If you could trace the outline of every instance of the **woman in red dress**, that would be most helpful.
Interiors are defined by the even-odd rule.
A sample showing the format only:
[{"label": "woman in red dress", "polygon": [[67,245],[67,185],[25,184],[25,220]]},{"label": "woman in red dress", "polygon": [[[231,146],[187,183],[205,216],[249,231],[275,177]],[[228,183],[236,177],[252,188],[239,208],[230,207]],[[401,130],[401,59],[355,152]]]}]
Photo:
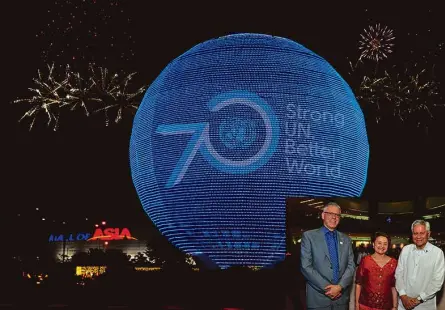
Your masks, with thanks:
[{"label": "woman in red dress", "polygon": [[390,244],[390,238],[386,233],[377,232],[373,242],[374,250],[374,254],[366,256],[362,259],[356,273],[356,310],[371,310],[378,309],[393,310],[398,308],[398,301],[397,292],[395,288],[395,272],[397,265],[397,260],[386,255]]}]

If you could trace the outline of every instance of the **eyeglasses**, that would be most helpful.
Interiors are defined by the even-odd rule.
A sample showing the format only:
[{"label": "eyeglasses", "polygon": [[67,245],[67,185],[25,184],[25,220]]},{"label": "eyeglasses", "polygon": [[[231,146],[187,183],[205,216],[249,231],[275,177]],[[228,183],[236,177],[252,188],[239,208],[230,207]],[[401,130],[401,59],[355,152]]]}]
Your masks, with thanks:
[{"label": "eyeglasses", "polygon": [[330,212],[325,212],[327,211],[323,212],[324,213],[330,216],[331,217],[340,218],[341,216],[341,214],[334,213]]},{"label": "eyeglasses", "polygon": [[419,232],[413,233],[413,236],[424,236],[428,233],[426,231],[424,232]]}]

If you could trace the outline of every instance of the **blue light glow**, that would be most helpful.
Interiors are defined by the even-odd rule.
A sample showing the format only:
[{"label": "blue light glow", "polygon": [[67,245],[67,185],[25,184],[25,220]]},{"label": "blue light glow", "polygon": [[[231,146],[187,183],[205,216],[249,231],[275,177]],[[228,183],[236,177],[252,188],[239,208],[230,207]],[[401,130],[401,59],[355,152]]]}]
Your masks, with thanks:
[{"label": "blue light glow", "polygon": [[236,34],[208,41],[194,47],[171,62],[148,89],[135,117],[130,144],[130,162],[133,181],[144,209],[162,233],[175,245],[187,253],[200,253],[222,268],[234,265],[267,266],[285,258],[285,197],[330,196],[356,197],[361,195],[366,182],[369,148],[363,114],[350,88],[335,70],[322,58],[299,44],[284,38],[255,34]]}]

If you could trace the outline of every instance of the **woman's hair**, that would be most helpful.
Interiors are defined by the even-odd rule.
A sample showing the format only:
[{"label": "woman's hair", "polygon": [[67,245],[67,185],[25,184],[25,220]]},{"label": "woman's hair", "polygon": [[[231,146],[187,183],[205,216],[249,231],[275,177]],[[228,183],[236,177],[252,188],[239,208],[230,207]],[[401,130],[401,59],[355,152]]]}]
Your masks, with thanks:
[{"label": "woman's hair", "polygon": [[383,232],[376,232],[373,237],[372,239],[372,243],[374,244],[377,238],[380,237],[385,237],[388,241],[388,249],[390,248],[391,244],[391,239],[389,235]]}]

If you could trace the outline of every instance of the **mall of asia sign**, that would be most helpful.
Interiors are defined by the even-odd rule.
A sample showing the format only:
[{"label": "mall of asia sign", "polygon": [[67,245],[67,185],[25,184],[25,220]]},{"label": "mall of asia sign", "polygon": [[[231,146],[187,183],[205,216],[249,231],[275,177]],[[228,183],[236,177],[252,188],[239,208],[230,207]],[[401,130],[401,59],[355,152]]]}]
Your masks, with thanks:
[{"label": "mall of asia sign", "polygon": [[78,233],[60,234],[51,234],[49,237],[49,242],[61,242],[66,241],[70,242],[77,241],[87,241],[102,240],[106,241],[127,239],[132,240],[138,240],[132,236],[128,228],[107,228],[103,229],[97,227],[93,234],[89,233],[82,232]]}]

